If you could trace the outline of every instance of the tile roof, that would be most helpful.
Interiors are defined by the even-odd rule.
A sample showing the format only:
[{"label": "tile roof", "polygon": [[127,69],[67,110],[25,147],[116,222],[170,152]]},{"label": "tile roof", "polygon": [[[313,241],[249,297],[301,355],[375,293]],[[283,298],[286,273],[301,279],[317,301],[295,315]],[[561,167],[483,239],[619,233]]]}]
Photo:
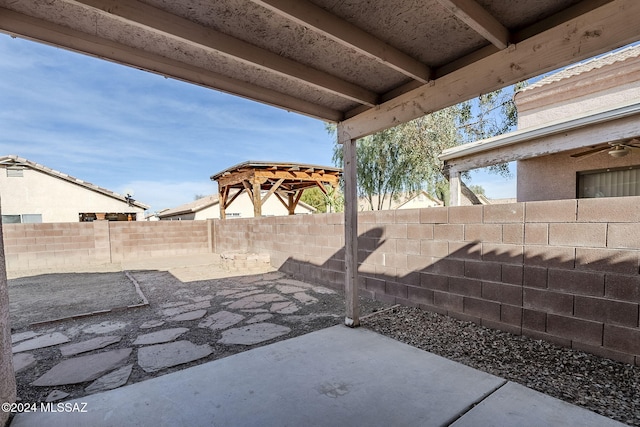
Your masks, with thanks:
[{"label": "tile roof", "polygon": [[520,90],[519,92],[524,92],[576,76],[597,69],[630,59],[640,57],[640,45],[635,45],[597,57],[575,64],[553,74],[549,75],[534,83]]},{"label": "tile roof", "polygon": [[[0,165],[15,166],[24,166],[80,186],[84,187],[88,189],[122,201],[127,203],[127,200],[125,196],[107,189],[69,175],[64,173],[15,155],[8,155],[4,156],[0,156]],[[150,206],[134,200],[131,205],[147,210]]]}]

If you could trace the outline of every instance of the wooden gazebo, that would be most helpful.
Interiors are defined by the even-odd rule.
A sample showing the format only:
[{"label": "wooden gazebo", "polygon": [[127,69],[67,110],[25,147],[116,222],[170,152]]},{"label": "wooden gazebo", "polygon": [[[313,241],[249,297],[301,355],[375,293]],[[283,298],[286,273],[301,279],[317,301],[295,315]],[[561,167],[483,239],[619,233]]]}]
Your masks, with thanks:
[{"label": "wooden gazebo", "polygon": [[[319,188],[323,193],[328,194],[325,185],[330,185],[334,188],[338,187],[342,169],[331,167],[303,164],[252,161],[248,161],[229,168],[210,177],[217,182],[219,191],[220,219],[226,219],[226,210],[245,190],[253,202],[254,210],[254,216],[259,218],[262,214],[262,206],[268,198],[273,195],[287,208],[289,215],[293,215],[304,190],[315,187]],[[233,194],[230,190],[237,190]]]}]

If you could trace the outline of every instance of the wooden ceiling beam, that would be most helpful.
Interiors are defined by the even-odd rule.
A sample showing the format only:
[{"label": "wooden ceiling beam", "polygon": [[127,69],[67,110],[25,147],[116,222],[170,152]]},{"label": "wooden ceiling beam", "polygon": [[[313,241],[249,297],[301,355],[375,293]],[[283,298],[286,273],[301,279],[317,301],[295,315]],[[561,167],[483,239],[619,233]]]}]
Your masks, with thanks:
[{"label": "wooden ceiling beam", "polygon": [[431,70],[427,65],[408,55],[352,24],[316,5],[306,0],[252,0],[253,2],[262,6],[277,14],[306,27],[310,28],[342,45],[354,49],[370,58],[422,83],[426,83],[430,80]]},{"label": "wooden ceiling beam", "polygon": [[164,36],[187,43],[197,47],[218,52],[228,57],[278,74],[284,77],[294,79],[339,96],[369,106],[375,106],[378,102],[378,95],[358,85],[348,82],[328,73],[313,68],[210,28],[202,26],[189,20],[182,18],[136,0],[129,0],[125,2],[114,0],[69,0],[69,2],[92,8],[108,16],[116,17],[128,24],[146,28]]},{"label": "wooden ceiling beam", "polygon": [[640,2],[633,0],[614,0],[524,40],[505,49],[483,57],[474,62],[458,68],[428,84],[411,90],[372,109],[367,110],[342,122],[342,135],[337,135],[340,141],[359,138],[386,129],[478,96],[611,50],[640,39],[636,18],[640,16]]},{"label": "wooden ceiling beam", "polygon": [[344,118],[344,114],[339,111],[316,104],[273,90],[265,88],[175,60],[147,52],[93,35],[82,32],[0,7],[0,31],[16,36],[39,41],[99,58],[108,60],[147,71],[167,77],[172,77],[176,79],[262,102],[266,104],[293,111],[316,118],[332,121],[338,121]]},{"label": "wooden ceiling beam", "polygon": [[280,170],[274,171],[261,169],[259,170],[255,170],[255,176],[260,178],[275,179],[285,178],[287,180],[300,180],[304,181],[309,180],[313,181],[317,180],[330,183],[338,182],[340,173],[333,174],[327,173],[321,173],[317,170],[311,173],[299,170]]},{"label": "wooden ceiling beam", "polygon": [[510,39],[510,35],[508,29],[501,24],[501,23],[474,0],[438,0],[440,4],[452,12],[458,18],[490,42],[499,49],[504,49],[508,46]]},{"label": "wooden ceiling beam", "polygon": [[270,196],[274,194],[285,180],[283,179],[285,178],[280,178],[276,183],[271,185],[269,190],[267,194],[262,198],[262,203],[264,204]]}]

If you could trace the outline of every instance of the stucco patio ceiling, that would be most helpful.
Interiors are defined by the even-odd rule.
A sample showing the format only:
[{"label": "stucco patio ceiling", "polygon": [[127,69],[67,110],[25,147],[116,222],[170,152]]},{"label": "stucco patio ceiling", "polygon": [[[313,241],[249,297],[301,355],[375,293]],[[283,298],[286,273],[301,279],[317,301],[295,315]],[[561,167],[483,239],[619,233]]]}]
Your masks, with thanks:
[{"label": "stucco patio ceiling", "polygon": [[175,0],[114,1],[110,0],[0,0],[0,31],[59,46],[230,93],[333,122],[342,122],[345,136],[354,139],[490,91],[640,39],[640,2],[633,0],[377,0]]}]

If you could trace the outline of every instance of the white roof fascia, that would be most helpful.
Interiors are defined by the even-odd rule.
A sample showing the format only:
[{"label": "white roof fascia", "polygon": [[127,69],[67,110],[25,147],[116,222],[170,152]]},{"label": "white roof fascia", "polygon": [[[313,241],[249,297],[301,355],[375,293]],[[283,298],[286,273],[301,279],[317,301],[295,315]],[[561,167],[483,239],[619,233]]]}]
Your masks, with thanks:
[{"label": "white roof fascia", "polygon": [[445,161],[453,160],[496,149],[572,130],[578,129],[583,127],[606,122],[630,116],[640,113],[640,104],[635,99],[633,103],[626,102],[613,108],[609,107],[592,111],[586,114],[572,118],[555,121],[543,125],[527,128],[498,136],[481,140],[444,150],[439,159]]}]

